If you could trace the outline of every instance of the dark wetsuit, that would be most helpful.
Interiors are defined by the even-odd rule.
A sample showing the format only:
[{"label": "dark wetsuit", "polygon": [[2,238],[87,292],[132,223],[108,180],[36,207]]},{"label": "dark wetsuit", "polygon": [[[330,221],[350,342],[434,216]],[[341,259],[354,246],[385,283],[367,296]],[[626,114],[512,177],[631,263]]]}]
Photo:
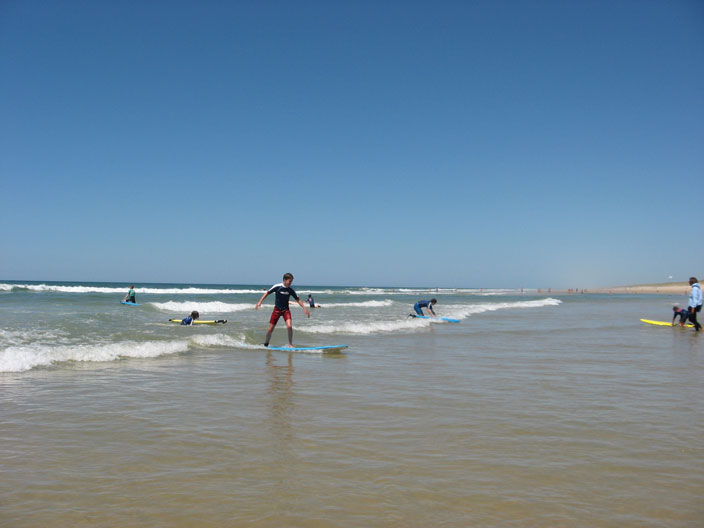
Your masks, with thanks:
[{"label": "dark wetsuit", "polygon": [[414,306],[414,309],[417,314],[422,316],[423,314],[421,308],[426,308],[432,313],[435,315],[435,313],[432,308],[431,301],[429,300],[423,300],[425,301],[421,301],[417,302]]},{"label": "dark wetsuit", "polygon": [[674,324],[677,317],[679,316],[680,318],[680,323],[686,323],[687,320],[690,314],[688,309],[680,309],[675,311],[674,310],[674,314],[672,322]]},{"label": "dark wetsuit", "polygon": [[275,324],[278,322],[279,318],[283,316],[286,322],[287,321],[291,320],[291,315],[289,307],[289,300],[291,296],[297,301],[300,299],[293,288],[284,286],[282,282],[273,286],[268,290],[268,294],[275,293],[275,306],[270,319],[270,323]]}]

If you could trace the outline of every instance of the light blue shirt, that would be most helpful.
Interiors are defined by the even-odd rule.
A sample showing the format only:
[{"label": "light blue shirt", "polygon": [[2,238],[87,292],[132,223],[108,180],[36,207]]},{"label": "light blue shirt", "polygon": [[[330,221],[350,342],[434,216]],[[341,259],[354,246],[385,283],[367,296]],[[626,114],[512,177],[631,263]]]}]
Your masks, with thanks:
[{"label": "light blue shirt", "polygon": [[693,283],[691,291],[689,301],[689,306],[694,308],[698,306],[703,304],[703,300],[701,288],[699,283]]}]

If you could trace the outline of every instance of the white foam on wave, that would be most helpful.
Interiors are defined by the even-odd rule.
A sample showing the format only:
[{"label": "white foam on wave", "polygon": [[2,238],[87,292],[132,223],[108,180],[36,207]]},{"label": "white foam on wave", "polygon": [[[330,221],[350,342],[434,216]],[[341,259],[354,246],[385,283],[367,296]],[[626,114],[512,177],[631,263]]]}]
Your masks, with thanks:
[{"label": "white foam on wave", "polygon": [[391,306],[394,301],[388,299],[380,301],[374,300],[357,302],[343,303],[329,303],[321,304],[322,307],[382,307]]},{"label": "white foam on wave", "polygon": [[224,334],[205,334],[191,337],[191,342],[195,345],[201,347],[219,347],[234,348],[257,349],[265,348],[261,345],[256,345],[247,343],[243,334],[239,334],[235,336]]},{"label": "white foam on wave", "polygon": [[159,303],[153,302],[149,304],[162,311],[173,312],[185,312],[198,311],[204,313],[230,313],[248,310],[254,310],[255,304],[240,303],[236,304],[217,301],[208,302],[188,301],[181,302],[169,301],[170,302]]},{"label": "white foam on wave", "polygon": [[0,348],[3,348],[15,345],[21,345],[40,342],[54,343],[59,342],[69,342],[65,339],[66,333],[58,330],[44,330],[40,329],[26,330],[10,330],[0,328]]},{"label": "white foam on wave", "polygon": [[371,296],[378,295],[418,295],[429,298],[433,296],[474,295],[485,296],[508,295],[519,293],[519,290],[503,289],[483,289],[453,288],[370,288],[357,288],[336,292],[338,293],[362,296],[367,295]]},{"label": "white foam on wave", "polygon": [[122,357],[141,358],[149,358],[182,352],[188,349],[189,343],[186,339],[175,341],[159,341],[141,342],[125,341],[116,343],[100,344],[56,345],[39,344],[29,345],[11,346],[0,352],[0,372],[20,372],[43,366],[47,366],[57,363],[72,361],[89,362],[101,362],[112,361]]},{"label": "white foam on wave", "polygon": [[[305,296],[309,294],[318,295],[355,295],[359,296],[398,295],[421,295],[425,296],[436,295],[480,295],[484,296],[517,294],[519,290],[503,289],[427,288],[383,288],[361,287],[363,288],[333,289],[313,289],[307,288],[298,290],[299,294]],[[22,291],[43,292],[125,294],[128,288],[127,283],[123,286],[65,285],[43,284],[22,284],[0,283],[0,292]],[[135,290],[136,294],[173,295],[199,295],[262,294],[265,289],[247,288],[249,289],[188,287],[180,288],[163,288],[141,287],[137,286]]]},{"label": "white foam on wave", "polygon": [[363,296],[364,295],[408,295],[412,294],[416,295],[428,295],[435,294],[456,292],[458,290],[437,291],[434,289],[419,289],[397,288],[359,288],[357,289],[352,289],[341,292],[346,294]]},{"label": "white foam on wave", "polygon": [[[223,334],[201,334],[175,340],[139,342],[129,341],[101,344],[59,344],[36,343],[13,344],[0,351],[0,372],[20,372],[64,362],[107,362],[122,358],[151,358],[185,352],[192,348],[205,348],[209,347],[251,349],[264,349],[261,345],[248,344],[243,333],[235,336]],[[14,340],[19,343],[25,336],[18,336]]]},{"label": "white foam on wave", "polygon": [[451,305],[447,307],[448,314],[443,311],[442,315],[445,316],[459,319],[463,319],[474,315],[492,311],[517,308],[521,309],[536,308],[540,308],[550,306],[556,306],[562,304],[562,301],[552,298],[545,299],[500,303],[489,303],[465,305]]},{"label": "white foam on wave", "polygon": [[[432,324],[447,324],[441,319],[418,319],[405,317],[399,319],[387,321],[353,321],[338,323],[312,324],[307,326],[301,325],[296,329],[304,332],[316,334],[338,334],[361,335],[380,333],[387,333],[425,328]],[[466,305],[452,305],[444,306],[440,316],[455,318],[461,320],[474,315],[492,311],[507,309],[522,309],[537,308],[560,305],[562,301],[551,298],[537,300],[500,303],[490,303]]]},{"label": "white foam on wave", "polygon": [[325,324],[315,324],[307,326],[300,326],[295,329],[306,333],[319,334],[337,334],[360,335],[379,333],[387,333],[396,332],[402,330],[415,330],[429,326],[433,321],[429,319],[419,319],[405,318],[405,319],[386,321],[358,322],[329,323]]},{"label": "white foam on wave", "polygon": [[[210,335],[203,335],[192,338],[192,341],[200,347],[233,348],[255,350],[270,350],[262,344],[255,344],[247,343],[244,335],[242,334],[235,336],[220,334],[212,334]],[[324,350],[295,350],[296,353],[313,354],[323,354],[329,351]],[[281,350],[276,350],[280,352]]]},{"label": "white foam on wave", "polygon": [[[124,294],[128,291],[128,286],[120,287],[79,286],[61,285],[33,284],[16,284],[0,283],[0,291],[26,290],[36,292],[88,293],[120,293]],[[198,288],[194,287],[184,288],[161,288],[135,287],[136,294],[183,294],[187,295],[196,294],[202,295],[217,294],[243,294],[256,293],[261,294],[264,290],[254,289],[232,289]]]}]

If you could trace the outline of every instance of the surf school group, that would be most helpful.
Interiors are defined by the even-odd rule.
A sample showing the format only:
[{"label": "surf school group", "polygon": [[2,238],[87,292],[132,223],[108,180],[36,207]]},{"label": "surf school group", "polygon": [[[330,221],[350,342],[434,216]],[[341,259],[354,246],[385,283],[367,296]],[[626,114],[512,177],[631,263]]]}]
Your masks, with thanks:
[{"label": "surf school group", "polygon": [[[289,305],[291,297],[303,308],[306,317],[310,317],[310,312],[306,306],[291,286],[295,277],[290,273],[285,273],[282,278],[282,282],[274,285],[266,291],[255,305],[255,310],[259,309],[266,298],[271,294],[275,295],[274,307],[269,320],[269,325],[263,345],[268,348],[274,330],[279,320],[283,317],[287,328],[288,344],[285,348],[295,348],[293,342],[293,332],[292,317]],[[421,300],[415,303],[413,307],[415,313],[411,313],[408,317],[421,318],[429,318],[438,317],[433,308],[437,301],[436,297],[428,300]],[[186,326],[197,324],[224,324],[228,320],[208,321],[201,321],[199,312],[193,311],[186,318],[168,320]],[[130,285],[129,290],[121,302],[126,305],[138,306],[134,285]],[[311,294],[309,294],[307,301],[310,308],[321,308],[315,302]],[[459,320],[442,317],[442,321],[459,323]],[[429,315],[425,315],[423,308],[427,308]]]},{"label": "surf school group", "polygon": [[649,319],[640,319],[640,321],[648,324],[660,326],[677,326],[676,320],[679,318],[678,326],[683,327],[694,328],[694,332],[700,332],[701,326],[697,319],[697,315],[701,310],[704,303],[704,299],[701,288],[696,277],[693,276],[689,278],[689,284],[691,288],[687,308],[681,309],[678,304],[672,307],[673,314],[671,322],[651,320]]}]

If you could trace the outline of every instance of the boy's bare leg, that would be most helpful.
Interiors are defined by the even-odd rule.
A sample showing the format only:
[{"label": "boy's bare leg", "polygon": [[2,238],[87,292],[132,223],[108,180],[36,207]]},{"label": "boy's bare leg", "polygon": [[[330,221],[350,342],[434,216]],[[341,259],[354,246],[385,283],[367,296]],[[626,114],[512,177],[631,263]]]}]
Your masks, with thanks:
[{"label": "boy's bare leg", "polygon": [[292,339],[293,335],[292,323],[289,319],[287,322],[286,320],[288,334],[288,338],[289,346],[293,347]]},{"label": "boy's bare leg", "polygon": [[271,336],[273,332],[275,325],[270,323],[268,331],[266,335],[264,346],[268,346],[270,341]]}]

